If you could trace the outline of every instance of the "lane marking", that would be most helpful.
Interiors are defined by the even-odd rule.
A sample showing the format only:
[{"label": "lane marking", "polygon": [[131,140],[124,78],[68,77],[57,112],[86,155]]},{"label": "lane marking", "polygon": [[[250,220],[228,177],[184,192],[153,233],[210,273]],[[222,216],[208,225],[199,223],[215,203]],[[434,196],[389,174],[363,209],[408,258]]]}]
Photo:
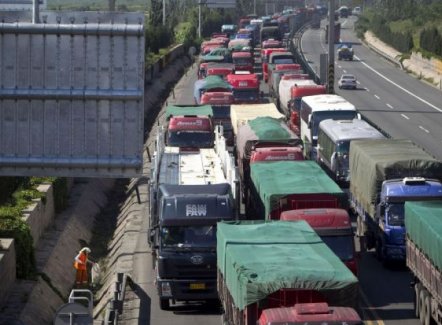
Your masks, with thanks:
[{"label": "lane marking", "polygon": [[369,302],[368,298],[362,290],[359,290],[360,295],[366,308],[366,309],[363,310],[364,315],[366,313],[370,314],[370,315],[372,319],[365,320],[364,322],[368,325],[374,325],[372,324],[376,323],[379,325],[384,325],[383,321],[379,316],[374,308]]},{"label": "lane marking", "polygon": [[426,129],[422,126],[419,125],[419,128],[425,132],[428,133],[430,133],[430,131]]},{"label": "lane marking", "polygon": [[358,83],[356,84],[360,84],[360,82],[359,81],[355,81]]},{"label": "lane marking", "polygon": [[347,72],[344,68],[343,73],[347,73]]},{"label": "lane marking", "polygon": [[386,106],[392,109],[395,108],[393,106],[387,103]]},{"label": "lane marking", "polygon": [[[422,98],[414,94],[408,90],[399,85],[385,76],[364,62],[362,61],[360,61],[362,64],[384,79],[403,91],[427,105],[436,110],[440,112],[442,112],[442,109],[434,105]],[[355,55],[356,59],[360,60],[361,59],[356,56]]]},{"label": "lane marking", "polygon": [[378,95],[374,95],[374,97],[378,99],[379,101],[380,99],[380,97]]},{"label": "lane marking", "polygon": [[404,114],[401,114],[402,117],[408,120],[411,119],[409,117]]},{"label": "lane marking", "polygon": [[367,88],[365,88],[367,92],[369,92],[371,91]]}]

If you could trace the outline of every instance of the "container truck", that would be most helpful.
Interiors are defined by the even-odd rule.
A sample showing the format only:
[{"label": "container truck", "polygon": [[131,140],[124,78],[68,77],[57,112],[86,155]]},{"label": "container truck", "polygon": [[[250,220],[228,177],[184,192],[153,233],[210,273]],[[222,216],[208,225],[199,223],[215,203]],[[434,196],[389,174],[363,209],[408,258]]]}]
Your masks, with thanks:
[{"label": "container truck", "polygon": [[[320,320],[327,324],[334,324],[340,321],[350,324],[361,324],[361,320],[354,309],[358,302],[358,280],[330,249],[321,240],[311,227],[304,221],[295,222],[275,221],[243,221],[235,223],[218,223],[217,232],[217,286],[221,302],[224,309],[223,320],[224,324],[235,325],[304,324],[303,320],[315,323]],[[333,316],[331,310],[337,311]]]},{"label": "container truck", "polygon": [[278,98],[278,106],[281,112],[285,114],[288,118],[289,114],[288,106],[291,96],[291,88],[295,86],[302,85],[308,85],[315,86],[316,84],[310,77],[308,74],[287,74],[281,77],[279,84],[277,100]]},{"label": "container truck", "polygon": [[256,162],[250,165],[250,172],[249,199],[246,206],[249,216],[261,220],[274,219],[278,220],[283,211],[312,208],[340,208],[344,209],[348,208],[348,197],[342,190],[322,169],[315,161],[277,161],[275,162]]},{"label": "container truck", "polygon": [[215,129],[215,148],[191,150],[164,146],[161,133],[157,135],[155,152],[153,156],[149,186],[150,204],[150,217],[149,242],[153,249],[153,262],[155,270],[155,280],[161,309],[169,309],[170,302],[218,299],[216,288],[216,223],[221,220],[235,220],[237,215],[236,198],[238,194],[236,170],[233,159],[226,149],[220,126]]},{"label": "container truck", "polygon": [[285,122],[269,117],[257,117],[257,118],[247,121],[247,123],[239,127],[236,136],[236,142],[235,149],[243,196],[247,202],[248,195],[250,159],[252,153],[256,148],[288,146],[302,148],[302,142],[288,127]]},{"label": "container truck", "polygon": [[275,99],[279,98],[278,97],[279,84],[282,77],[287,74],[302,74],[302,70],[300,65],[295,63],[290,64],[279,64],[269,65],[269,95]]},{"label": "container truck", "polygon": [[422,325],[428,325],[434,322],[440,325],[442,324],[442,261],[441,257],[442,243],[442,201],[436,201],[430,202],[405,202],[406,248],[406,264],[413,276],[414,302],[415,315],[418,317]]},{"label": "container truck", "polygon": [[406,201],[420,201],[442,199],[442,183],[438,180],[442,179],[442,163],[409,140],[393,139],[372,139],[370,140],[353,140],[350,144],[350,197],[351,205],[357,215],[357,234],[363,238],[367,249],[375,248],[377,257],[385,264],[391,261],[405,261],[405,242],[404,205]]},{"label": "container truck", "polygon": [[321,208],[322,209],[314,208],[310,209],[302,209],[285,211],[281,213],[280,220],[287,221],[295,221],[304,220],[309,224],[329,247],[345,264],[357,277],[358,267],[357,265],[358,257],[355,247],[353,228],[351,222],[350,217],[347,211],[343,209]]}]

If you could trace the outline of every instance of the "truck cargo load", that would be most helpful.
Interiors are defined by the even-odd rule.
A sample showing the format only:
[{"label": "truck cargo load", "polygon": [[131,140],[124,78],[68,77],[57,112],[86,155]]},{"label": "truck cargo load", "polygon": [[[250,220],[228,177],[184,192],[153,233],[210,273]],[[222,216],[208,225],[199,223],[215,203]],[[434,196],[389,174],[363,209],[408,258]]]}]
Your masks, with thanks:
[{"label": "truck cargo load", "polygon": [[421,324],[442,324],[442,258],[441,254],[442,244],[442,200],[438,201],[426,202],[405,202],[405,223],[407,231],[406,242],[406,264],[413,276],[412,283],[414,291],[414,306],[415,316],[419,318]]},{"label": "truck cargo load", "polygon": [[350,172],[351,178],[350,187],[350,191],[353,197],[357,198],[360,205],[371,215],[375,214],[376,206],[383,181],[391,179],[400,179],[406,177],[418,177],[442,179],[442,163],[409,140],[389,139],[372,139],[368,140],[355,140],[350,143]]},{"label": "truck cargo load", "polygon": [[312,228],[304,221],[295,222],[273,221],[262,222],[252,221],[244,221],[232,223],[218,223],[217,235],[218,292],[229,324],[244,324],[236,319],[247,319],[246,324],[255,324],[261,313],[263,308],[286,307],[293,307],[295,303],[307,303],[326,302],[331,305],[352,307],[357,305],[358,287],[358,280],[329,248],[322,241]]},{"label": "truck cargo load", "polygon": [[194,85],[194,99],[196,104],[201,104],[201,95],[206,91],[221,91],[219,92],[231,91],[232,89],[231,85],[220,77],[218,76],[209,76],[205,78],[197,80]]},{"label": "truck cargo load", "polygon": [[340,188],[322,169],[315,161],[279,161],[277,162],[256,162],[250,166],[250,174],[251,182],[250,187],[253,206],[250,207],[256,219],[278,219],[281,212],[289,210],[305,208],[346,208],[348,205],[347,196]]},{"label": "truck cargo load", "polygon": [[252,120],[258,117],[262,117],[266,116],[271,117],[277,119],[284,120],[284,115],[280,113],[276,107],[272,102],[267,104],[249,104],[235,105],[231,105],[231,118],[233,130],[235,135],[236,135],[240,126],[246,124],[248,120]]},{"label": "truck cargo load", "polygon": [[439,270],[442,270],[442,200],[440,201],[405,202],[405,222],[407,237],[410,240],[421,250],[422,250],[425,254]]}]

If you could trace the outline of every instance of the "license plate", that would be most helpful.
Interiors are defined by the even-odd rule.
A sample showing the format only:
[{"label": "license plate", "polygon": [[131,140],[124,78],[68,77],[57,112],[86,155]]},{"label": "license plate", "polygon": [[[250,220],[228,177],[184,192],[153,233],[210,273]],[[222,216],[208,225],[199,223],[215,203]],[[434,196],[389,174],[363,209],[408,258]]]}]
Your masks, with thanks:
[{"label": "license plate", "polygon": [[191,283],[190,285],[190,289],[193,290],[202,290],[206,288],[205,283]]}]

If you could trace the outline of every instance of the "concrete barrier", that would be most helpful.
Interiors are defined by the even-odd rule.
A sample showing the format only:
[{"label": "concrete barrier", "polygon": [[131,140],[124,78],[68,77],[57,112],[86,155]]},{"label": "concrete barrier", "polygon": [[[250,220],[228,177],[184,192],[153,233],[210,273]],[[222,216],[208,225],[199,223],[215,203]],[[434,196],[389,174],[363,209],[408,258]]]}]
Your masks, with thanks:
[{"label": "concrete barrier", "polygon": [[4,238],[0,238],[0,277],[1,281],[0,290],[0,306],[6,301],[9,295],[10,291],[14,284],[16,279],[16,257],[15,252],[14,239]]}]

